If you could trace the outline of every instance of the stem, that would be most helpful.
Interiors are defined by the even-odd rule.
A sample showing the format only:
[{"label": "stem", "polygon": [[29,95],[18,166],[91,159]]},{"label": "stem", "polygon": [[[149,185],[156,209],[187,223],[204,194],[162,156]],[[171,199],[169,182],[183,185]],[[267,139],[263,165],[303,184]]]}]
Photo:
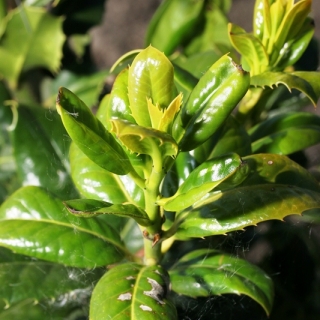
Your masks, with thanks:
[{"label": "stem", "polygon": [[[153,224],[146,230],[151,238],[151,239],[157,236],[161,236],[162,219],[160,207],[155,203],[159,196],[159,191],[160,185],[164,176],[163,164],[161,152],[156,144],[153,149],[152,159],[153,161],[153,165],[151,173],[145,185],[145,210]],[[161,244],[159,243],[154,244],[150,239],[144,239],[145,259],[145,265],[153,265],[158,264],[162,256],[161,251]]]}]

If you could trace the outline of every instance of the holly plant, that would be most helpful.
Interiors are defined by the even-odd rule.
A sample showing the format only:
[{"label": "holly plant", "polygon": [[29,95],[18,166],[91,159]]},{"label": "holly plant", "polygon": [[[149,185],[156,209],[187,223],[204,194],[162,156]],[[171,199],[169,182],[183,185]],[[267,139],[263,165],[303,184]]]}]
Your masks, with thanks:
[{"label": "holly plant", "polygon": [[[154,46],[150,45],[144,49],[131,52],[120,58],[111,71],[117,74],[110,93],[103,97],[95,113],[76,94],[64,87],[59,88],[56,103],[57,115],[52,109],[51,124],[41,126],[42,138],[47,140],[48,132],[60,133],[59,145],[53,141],[47,156],[54,155],[51,160],[56,172],[55,189],[47,190],[43,184],[23,186],[6,199],[0,208],[0,262],[11,270],[1,274],[0,304],[5,310],[2,319],[9,319],[16,311],[19,315],[27,309],[29,318],[43,319],[44,311],[55,319],[65,318],[78,310],[80,304],[90,300],[89,318],[93,320],[112,319],[178,319],[186,303],[199,302],[206,298],[228,294],[245,296],[253,300],[268,316],[272,310],[274,291],[272,279],[261,269],[248,261],[217,249],[212,243],[220,236],[269,220],[282,220],[290,214],[300,215],[307,210],[320,208],[320,185],[308,171],[285,155],[295,150],[303,150],[306,145],[303,137],[292,142],[294,135],[281,135],[282,130],[294,131],[303,122],[305,131],[311,122],[310,135],[313,144],[320,141],[316,134],[320,118],[305,113],[298,119],[293,116],[259,123],[259,128],[248,130],[234,115],[235,109],[255,86],[260,86],[255,77],[270,71],[276,82],[282,81],[280,72],[272,67],[261,70],[245,55],[241,66],[228,54],[224,54],[206,69],[199,79],[171,60]],[[257,40],[239,31],[238,27],[230,26],[231,39],[240,49],[242,42],[249,40],[272,49],[265,51],[272,66],[286,66],[285,56],[293,63],[293,51],[301,46],[294,46],[286,54],[278,56],[273,49],[268,22],[255,30]],[[62,192],[59,186],[67,174],[58,164],[62,146],[70,145],[70,166],[73,185]],[[285,23],[281,44],[299,38],[308,27],[303,22],[300,29],[292,23],[293,32]],[[300,76],[314,92],[314,101],[319,98],[318,85],[319,73],[312,73],[312,78],[304,74]],[[255,16],[264,14],[261,5],[279,6],[283,1],[267,1],[257,1]],[[290,17],[293,7],[288,0],[285,10]],[[262,82],[258,99],[264,94]],[[33,162],[28,162],[31,173]],[[271,18],[266,15],[262,20]]]}]

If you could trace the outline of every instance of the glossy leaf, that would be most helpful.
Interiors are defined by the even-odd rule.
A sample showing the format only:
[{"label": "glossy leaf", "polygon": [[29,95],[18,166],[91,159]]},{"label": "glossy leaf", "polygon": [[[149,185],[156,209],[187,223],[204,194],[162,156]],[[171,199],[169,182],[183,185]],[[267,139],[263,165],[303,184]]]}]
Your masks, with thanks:
[{"label": "glossy leaf", "polygon": [[119,204],[127,202],[136,204],[144,208],[144,197],[143,190],[138,186],[135,183],[129,175],[122,175],[120,176],[104,170],[87,157],[73,142],[70,149],[71,174],[76,186],[84,197],[113,203],[114,204]]},{"label": "glossy leaf", "polygon": [[66,160],[68,152],[69,141],[64,141],[66,133],[60,121],[59,117],[57,118],[55,112],[41,110],[37,113],[33,112],[29,109],[22,107],[18,107],[18,121],[11,136],[14,149],[14,155],[18,172],[22,185],[30,185],[41,186],[51,192],[59,196],[63,199],[69,199],[77,196],[77,193],[72,182],[69,172],[69,166]]},{"label": "glossy leaf", "polygon": [[62,119],[64,125],[68,133],[72,139],[83,152],[93,161],[104,169],[113,173],[123,175],[129,173],[132,169],[129,159],[124,151],[112,135],[112,134],[107,131],[99,120],[95,117],[87,106],[76,96],[70,91],[65,88],[60,88],[57,100],[57,109]]},{"label": "glossy leaf", "polygon": [[[135,124],[135,121],[131,113],[130,104],[128,96],[128,81],[129,69],[127,68],[122,70],[115,80],[107,104],[105,108],[105,113],[103,118],[102,123],[105,123],[109,131],[112,127],[111,122],[112,119],[120,119],[129,121]],[[100,105],[99,109],[102,107]]]},{"label": "glossy leaf", "polygon": [[242,55],[242,59],[245,61],[245,65],[250,67],[250,71],[252,76],[258,74],[266,69],[269,63],[268,55],[263,45],[260,40],[253,35],[245,32],[245,30],[240,27],[233,24],[229,23],[228,28],[229,36],[231,42],[238,52]]},{"label": "glossy leaf", "polygon": [[146,45],[152,45],[162,51],[167,55],[170,55],[178,45],[183,43],[192,36],[194,29],[201,20],[202,14],[205,4],[204,0],[194,2],[191,0],[166,0],[161,4],[151,20],[149,24],[145,41]]},{"label": "glossy leaf", "polygon": [[283,47],[280,51],[278,59],[274,65],[277,70],[284,70],[287,66],[291,66],[295,64],[301,57],[305,52],[314,34],[315,29],[313,20],[311,18],[307,18],[304,23],[301,29],[295,38],[285,43]]},{"label": "glossy leaf", "polygon": [[261,269],[245,260],[229,256],[215,250],[201,249],[189,253],[184,256],[173,266],[169,272],[173,291],[177,293],[193,297],[207,297],[212,295],[231,294],[239,295],[243,294],[248,296],[260,304],[268,315],[270,314],[273,301],[273,285],[272,281]]},{"label": "glossy leaf", "polygon": [[240,230],[247,226],[254,225],[260,222],[273,219],[277,219],[281,220],[285,217],[292,214],[301,214],[303,211],[315,208],[320,208],[320,193],[314,191],[285,184],[263,184],[240,187],[222,192],[214,193],[195,204],[194,208],[181,213],[177,218],[177,223],[178,229],[175,237],[179,239],[186,239],[194,237],[202,237],[227,233],[231,231]]},{"label": "glossy leaf", "polygon": [[174,81],[178,91],[182,93],[183,97],[184,102],[185,101],[187,100],[189,95],[199,80],[195,77],[189,72],[182,67],[177,64],[174,63]]},{"label": "glossy leaf", "polygon": [[285,85],[290,92],[292,88],[300,91],[306,95],[311,101],[315,106],[320,96],[319,84],[320,78],[320,72],[295,72],[291,73],[279,72],[264,72],[264,73],[251,77],[251,85],[257,87],[263,87],[267,86],[271,87],[281,84]]},{"label": "glossy leaf", "polygon": [[291,128],[308,127],[306,126],[315,127],[320,127],[320,116],[312,113],[306,112],[288,112],[284,113],[281,113],[277,115],[273,116],[258,124],[252,128],[248,131],[253,142],[257,140],[280,131]]},{"label": "glossy leaf", "polygon": [[140,225],[144,226],[148,226],[152,224],[148,216],[144,210],[138,207],[131,204],[114,204],[103,201],[100,201],[92,199],[76,199],[74,200],[64,201],[65,206],[67,207],[68,211],[76,216],[83,217],[91,217],[104,214],[110,214],[125,217],[132,218],[137,221]]},{"label": "glossy leaf", "polygon": [[200,199],[234,173],[242,163],[241,158],[236,154],[230,154],[228,155],[211,159],[204,162],[191,172],[184,182],[180,186],[175,195],[169,198],[163,198],[157,201],[158,205],[163,205],[165,210],[170,211],[180,211],[190,206]]},{"label": "glossy leaf", "polygon": [[[228,19],[226,15],[226,8],[219,8],[219,6],[223,6],[221,2],[226,3],[225,1],[222,1],[218,4],[216,0],[212,0],[207,3],[208,7],[205,11],[201,23],[203,26],[199,27],[194,35],[187,44],[184,51],[187,56],[193,56],[198,54],[199,52],[204,53],[209,53],[220,56],[229,52],[232,50],[229,38],[228,37],[228,32],[227,27],[228,23]],[[213,63],[212,62],[208,67]]]},{"label": "glossy leaf", "polygon": [[115,319],[151,319],[168,319],[170,320],[177,319],[177,315],[175,307],[166,297],[168,290],[168,284],[169,278],[167,272],[160,266],[143,266],[131,263],[125,263],[111,269],[103,276],[94,289],[90,304],[90,319],[100,319],[104,318]]},{"label": "glossy leaf", "polygon": [[274,154],[255,154],[257,155],[252,155],[242,158],[243,162],[247,164],[249,173],[246,179],[243,181],[242,186],[259,185],[269,183],[293,185],[298,187],[311,190],[316,192],[320,192],[320,185],[310,172],[293,161],[286,156]]},{"label": "glossy leaf", "polygon": [[283,19],[280,20],[281,22],[280,26],[276,28],[276,33],[274,41],[274,47],[279,49],[282,48],[287,40],[296,36],[303,25],[305,20],[310,12],[311,8],[312,0],[306,0],[304,1],[300,1],[295,4],[286,14]]},{"label": "glossy leaf", "polygon": [[233,152],[243,156],[251,154],[251,141],[250,137],[247,132],[241,124],[231,115],[230,115],[226,121],[224,125],[218,133],[218,138],[214,135],[216,142],[210,151],[208,158],[219,156],[228,153]]},{"label": "glossy leaf", "polygon": [[[7,308],[14,304],[31,298],[34,302],[46,299],[58,299],[63,297],[67,300],[71,300],[72,295],[77,295],[80,291],[87,292],[87,296],[92,289],[93,283],[101,277],[103,271],[98,269],[87,272],[83,269],[73,268],[68,268],[62,265],[41,261],[31,262],[33,261],[18,261],[14,262],[6,262],[0,263],[0,282],[1,280],[0,296],[5,302]],[[59,286],[55,285],[59,282]]]},{"label": "glossy leaf", "polygon": [[152,157],[156,157],[160,154],[163,158],[167,156],[176,156],[178,152],[178,146],[170,135],[164,132],[155,129],[139,126],[123,120],[115,119],[111,121],[113,126],[112,130],[120,141],[132,152],[139,154],[146,154]]},{"label": "glossy leaf", "polygon": [[260,39],[263,43],[269,39],[271,31],[271,24],[270,9],[270,5],[269,0],[256,0],[255,3],[253,21],[253,34]]},{"label": "glossy leaf", "polygon": [[137,124],[142,126],[149,127],[152,125],[149,113],[147,99],[151,99],[152,103],[162,109],[167,108],[176,95],[176,90],[174,84],[174,73],[172,64],[164,54],[153,47],[150,46],[143,50],[137,55],[129,69],[128,84],[128,91],[131,113]]},{"label": "glossy leaf", "polygon": [[249,84],[250,78],[249,74],[242,69],[241,66],[235,64],[229,56],[225,55],[216,62],[210,68],[200,80],[191,93],[187,102],[185,103],[176,119],[173,130],[173,136],[179,144],[179,148],[183,151],[188,151],[193,149],[200,145],[207,140],[220,128],[237,104],[247,91]]},{"label": "glossy leaf", "polygon": [[104,221],[98,217],[91,219],[83,219],[67,214],[61,201],[47,194],[43,189],[36,187],[25,187],[14,193],[0,208],[0,245],[8,248],[18,253],[33,256],[40,259],[61,263],[69,266],[80,267],[93,267],[107,265],[121,260],[125,254],[125,250],[118,235],[114,229]]},{"label": "glossy leaf", "polygon": [[0,64],[0,73],[9,83],[11,87],[15,88],[19,77],[21,73],[35,67],[43,67],[48,69],[53,72],[57,71],[60,65],[60,61],[62,57],[62,47],[65,37],[62,31],[62,23],[63,21],[61,17],[55,17],[42,8],[26,7],[20,6],[9,13],[7,26],[2,38],[0,49],[0,61],[6,61]]},{"label": "glossy leaf", "polygon": [[[9,309],[1,310],[0,315],[1,320],[23,319],[42,320],[48,318],[50,315],[50,320],[73,319],[73,317],[85,317],[86,313],[83,307],[77,303],[77,306],[70,304],[65,305],[61,306],[55,304],[49,301],[42,301],[36,304],[33,299],[28,299],[19,303],[12,305]],[[76,296],[75,298],[78,299],[82,297]]]},{"label": "glossy leaf", "polygon": [[318,126],[314,126],[306,125],[307,126],[302,126],[285,129],[274,133],[260,139],[252,143],[252,149],[253,153],[272,153],[283,154],[287,155],[304,149],[320,142],[320,129]]},{"label": "glossy leaf", "polygon": [[131,65],[136,56],[142,51],[141,49],[137,49],[128,52],[123,55],[111,66],[110,71],[111,73],[115,74],[119,74],[122,70],[126,69],[129,65]]},{"label": "glossy leaf", "polygon": [[[42,97],[44,101],[43,104],[48,107],[52,107],[55,103],[58,90],[61,86],[66,87],[81,99],[85,104],[89,106],[93,106],[98,101],[99,95],[102,90],[104,81],[109,74],[109,72],[104,70],[90,75],[82,75],[76,74],[66,70],[62,70],[55,79],[49,82],[45,86],[46,90],[49,91],[46,95]],[[42,92],[44,93],[44,89]]]}]

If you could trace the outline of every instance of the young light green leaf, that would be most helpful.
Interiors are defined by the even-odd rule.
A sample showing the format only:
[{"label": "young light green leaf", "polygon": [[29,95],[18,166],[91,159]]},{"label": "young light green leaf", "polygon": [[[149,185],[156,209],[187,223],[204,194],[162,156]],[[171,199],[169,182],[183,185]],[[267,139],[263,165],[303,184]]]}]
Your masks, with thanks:
[{"label": "young light green leaf", "polygon": [[143,266],[132,263],[124,263],[108,271],[100,280],[94,289],[90,304],[90,319],[126,319],[137,320],[144,319],[149,320],[153,319],[160,320],[164,319],[173,320],[178,319],[176,310],[174,306],[166,297],[168,291],[169,277],[166,271],[160,266]]},{"label": "young light green leaf", "polygon": [[157,204],[164,206],[164,209],[168,211],[180,211],[190,206],[200,199],[217,186],[233,174],[242,164],[241,158],[236,154],[227,154],[229,155],[222,156],[208,160],[204,162],[194,170],[189,175],[179,188],[175,195],[169,198],[163,198],[157,201]]},{"label": "young light green leaf", "polygon": [[52,15],[43,8],[39,8],[22,6],[19,6],[9,13],[7,26],[1,40],[0,51],[0,73],[9,83],[11,87],[15,88],[19,77],[21,73],[35,67],[44,67],[55,73],[58,70],[62,56],[62,46],[65,40],[65,37],[62,31],[62,25],[63,19]]},{"label": "young light green leaf", "polygon": [[315,106],[320,96],[319,84],[320,80],[320,72],[295,72],[291,73],[279,72],[265,72],[258,75],[251,77],[251,86],[259,87],[263,87],[268,86],[272,88],[274,85],[277,86],[281,84],[285,85],[290,92],[292,88],[300,91],[306,95],[311,101]]},{"label": "young light green leaf", "polygon": [[174,73],[172,64],[164,54],[151,46],[143,50],[137,55],[129,69],[128,82],[128,91],[131,113],[137,124],[146,127],[151,127],[152,125],[149,113],[147,99],[151,99],[153,104],[162,109],[167,108],[176,95],[176,90],[174,84]]},{"label": "young light green leaf", "polygon": [[320,208],[320,193],[314,191],[285,184],[262,184],[240,187],[221,192],[214,193],[195,204],[193,208],[180,213],[177,217],[176,225],[178,229],[175,235],[176,239],[188,239],[194,237],[202,237],[220,234],[224,234],[231,231],[240,230],[247,226],[254,225],[260,222],[273,219],[277,219],[281,220],[288,215],[297,214],[301,214],[303,211],[315,208]]},{"label": "young light green leaf", "polygon": [[172,288],[176,293],[186,295],[192,297],[207,297],[213,295],[230,294],[247,295],[261,305],[268,316],[271,311],[273,300],[273,282],[261,269],[247,261],[221,253],[215,250],[201,249],[189,253],[182,257],[169,271]]},{"label": "young light green leaf", "polygon": [[112,119],[112,130],[120,141],[132,152],[139,154],[146,154],[152,157],[158,157],[159,155],[163,158],[167,156],[176,156],[178,152],[178,147],[176,143],[173,138],[169,134],[155,129],[142,127],[131,123],[127,121],[118,119]]},{"label": "young light green leaf", "polygon": [[253,35],[245,32],[245,30],[238,26],[233,24],[229,23],[228,27],[229,37],[231,42],[234,47],[242,56],[243,62],[250,67],[251,76],[255,75],[260,73],[266,69],[269,63],[269,59],[266,51],[263,45],[259,39]]},{"label": "young light green leaf", "polygon": [[64,201],[64,203],[69,212],[76,216],[83,217],[93,217],[99,215],[106,214],[110,214],[130,218],[132,218],[137,221],[137,223],[143,226],[148,226],[152,224],[146,212],[142,209],[132,204],[114,204],[103,201],[92,199],[76,199],[74,200]]},{"label": "young light green leaf", "polygon": [[91,219],[83,219],[74,217],[66,212],[61,200],[50,195],[43,189],[36,187],[24,187],[15,192],[11,197],[7,199],[0,208],[0,245],[13,250],[18,253],[31,256],[48,261],[56,262],[70,266],[77,267],[85,267],[89,268],[111,264],[120,261],[126,253],[125,249],[117,232],[105,221],[98,217]]},{"label": "young light green leaf", "polygon": [[75,95],[70,91],[65,88],[60,88],[57,100],[57,109],[62,119],[64,125],[68,133],[72,139],[83,152],[93,161],[104,169],[116,174],[123,175],[128,173],[133,170],[130,162],[125,152],[115,139],[112,134],[107,131],[99,120],[95,117],[87,106]]}]

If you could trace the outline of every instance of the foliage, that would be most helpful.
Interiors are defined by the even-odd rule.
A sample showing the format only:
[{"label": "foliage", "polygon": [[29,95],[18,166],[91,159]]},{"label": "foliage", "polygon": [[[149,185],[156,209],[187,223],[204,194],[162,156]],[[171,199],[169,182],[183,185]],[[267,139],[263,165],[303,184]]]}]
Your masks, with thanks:
[{"label": "foliage", "polygon": [[[316,219],[320,201],[320,187],[315,178],[303,167],[288,157],[320,141],[318,116],[304,112],[291,112],[309,101],[315,104],[320,97],[319,72],[298,69],[313,34],[313,27],[308,16],[311,6],[311,0],[291,1],[256,0],[253,33],[247,33],[240,27],[227,23],[226,16],[232,1],[205,0],[201,1],[169,0],[163,2],[150,23],[146,38],[146,48],[128,53],[119,59],[111,70],[116,76],[111,92],[103,96],[95,113],[91,107],[97,100],[97,89],[108,72],[78,74],[81,63],[68,58],[72,53],[70,41],[74,36],[74,21],[80,18],[83,41],[89,26],[97,23],[73,12],[84,13],[88,17],[102,4],[97,1],[90,5],[81,2],[76,9],[69,0],[60,0],[51,7],[41,1],[4,12],[1,26],[0,57],[10,56],[10,64],[0,63],[1,85],[1,122],[11,132],[1,140],[1,153],[5,156],[12,152],[16,165],[8,170],[2,164],[1,171],[4,182],[1,191],[4,201],[0,209],[0,263],[2,282],[0,319],[21,318],[43,319],[48,313],[52,319],[61,318],[75,319],[89,313],[91,319],[177,319],[184,316],[183,305],[197,303],[193,310],[198,310],[213,296],[228,295],[243,295],[253,300],[266,315],[271,315],[275,284],[263,269],[214,245],[223,235],[251,228],[264,221],[283,220],[286,216],[304,214],[311,219]],[[39,67],[41,87],[37,96],[31,94],[28,74]],[[294,94],[297,100],[288,112],[286,107],[292,99],[278,84],[301,92],[306,98]],[[51,109],[53,93],[59,85],[55,111]],[[22,34],[17,32],[23,23],[22,16],[28,23]],[[241,64],[236,63],[236,49],[241,55]],[[56,76],[47,72],[56,72],[62,62],[62,71]],[[24,44],[19,51],[15,44],[21,40]],[[53,48],[47,37],[57,39]],[[217,22],[219,32],[211,27]],[[92,63],[85,61],[88,71]]]}]

